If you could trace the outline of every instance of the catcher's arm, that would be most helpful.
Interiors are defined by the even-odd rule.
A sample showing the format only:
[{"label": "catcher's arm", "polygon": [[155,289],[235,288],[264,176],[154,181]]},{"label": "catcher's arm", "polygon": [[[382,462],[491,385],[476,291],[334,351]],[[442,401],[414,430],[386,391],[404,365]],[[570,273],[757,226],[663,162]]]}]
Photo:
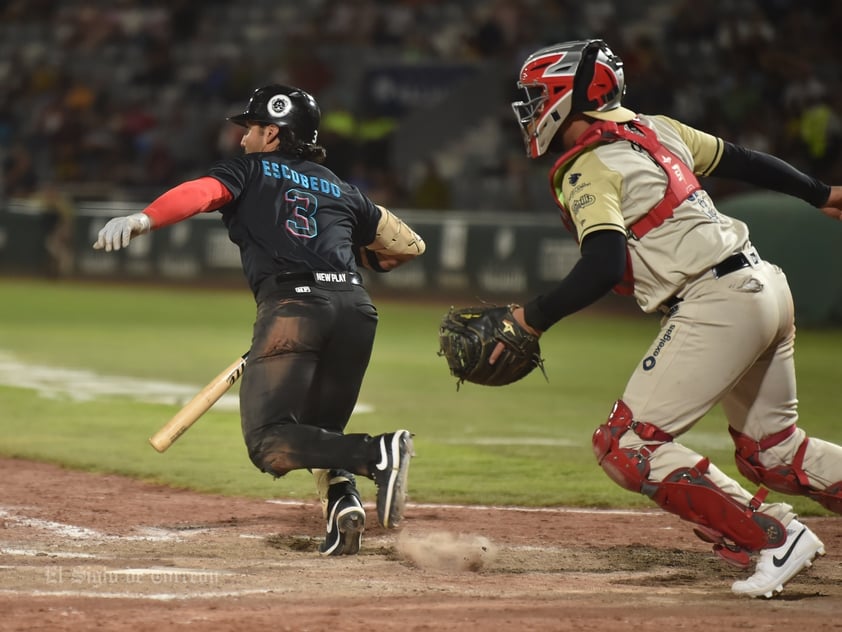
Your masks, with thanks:
[{"label": "catcher's arm", "polygon": [[[519,325],[525,329],[529,334],[533,335],[539,339],[543,332],[535,329],[526,323],[524,315],[524,309],[522,306],[518,306],[512,310],[512,315]],[[505,343],[499,341],[489,357],[489,364],[494,365],[505,349]]]},{"label": "catcher's arm", "polygon": [[823,214],[832,219],[836,219],[842,221],[842,186],[832,186],[829,197],[820,210]]}]

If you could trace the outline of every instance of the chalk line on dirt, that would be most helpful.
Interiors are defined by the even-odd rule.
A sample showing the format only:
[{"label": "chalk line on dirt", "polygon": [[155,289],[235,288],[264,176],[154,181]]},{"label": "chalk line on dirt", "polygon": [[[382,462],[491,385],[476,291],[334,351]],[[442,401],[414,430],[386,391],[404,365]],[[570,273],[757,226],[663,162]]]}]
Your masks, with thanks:
[{"label": "chalk line on dirt", "polygon": [[[143,528],[144,533],[140,535],[117,536],[105,534],[94,529],[52,521],[29,517],[15,512],[9,508],[0,507],[0,519],[5,520],[7,524],[21,526],[48,532],[74,540],[87,540],[106,541],[110,540],[147,541],[172,541],[179,540],[186,536],[188,532],[170,530],[159,528]],[[188,535],[195,535],[198,530],[193,530]]]},{"label": "chalk line on dirt", "polygon": [[28,557],[47,557],[58,558],[81,559],[93,559],[97,560],[112,559],[111,557],[102,555],[79,552],[63,551],[50,551],[38,549],[14,547],[9,547],[0,543],[0,551],[5,555]]},{"label": "chalk line on dirt", "polygon": [[194,592],[182,594],[172,593],[158,593],[114,592],[58,590],[53,591],[47,590],[11,590],[0,589],[0,595],[35,597],[83,597],[101,599],[131,599],[161,601],[166,601],[238,597],[278,592],[278,589],[269,588],[265,589],[248,589],[229,591],[216,591]]},{"label": "chalk line on dirt", "polygon": [[[536,507],[514,506],[480,505],[443,504],[431,503],[417,503],[407,502],[406,508],[448,510],[446,509],[480,511],[507,511],[533,513],[566,514],[607,515],[660,515],[660,512],[651,510],[639,510],[633,509],[629,510],[617,509],[595,509],[568,507]],[[276,499],[269,499],[265,502],[273,504],[299,506],[309,504],[298,500]],[[375,503],[364,503],[365,508],[375,508]]]}]

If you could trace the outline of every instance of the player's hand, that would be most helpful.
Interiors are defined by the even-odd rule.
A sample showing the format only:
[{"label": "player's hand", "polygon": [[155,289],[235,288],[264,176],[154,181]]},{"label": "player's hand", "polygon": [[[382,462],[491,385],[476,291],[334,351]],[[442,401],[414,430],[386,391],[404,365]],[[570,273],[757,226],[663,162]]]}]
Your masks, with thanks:
[{"label": "player's hand", "polygon": [[[540,339],[542,332],[537,330],[528,325],[525,320],[524,309],[521,305],[512,310],[512,315],[519,325],[529,333]],[[489,357],[489,364],[494,365],[505,349],[505,344],[499,341]]]},{"label": "player's hand", "polygon": [[99,231],[98,236],[93,248],[98,250],[103,249],[108,252],[127,247],[132,238],[151,231],[151,221],[149,216],[144,213],[136,213],[131,215],[114,218],[108,221],[104,227]]},{"label": "player's hand", "polygon": [[374,252],[381,270],[388,272],[403,264],[413,259],[415,255],[394,255],[381,252]]},{"label": "player's hand", "polygon": [[828,199],[824,206],[820,209],[822,213],[831,218],[842,221],[842,186],[833,186]]}]

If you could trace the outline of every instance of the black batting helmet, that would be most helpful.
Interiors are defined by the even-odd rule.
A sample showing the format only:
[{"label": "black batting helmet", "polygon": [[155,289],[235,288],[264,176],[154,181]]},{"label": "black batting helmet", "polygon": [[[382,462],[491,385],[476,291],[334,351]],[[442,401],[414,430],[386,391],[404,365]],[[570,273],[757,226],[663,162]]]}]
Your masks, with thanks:
[{"label": "black batting helmet", "polygon": [[244,127],[249,122],[268,124],[289,128],[301,143],[316,144],[320,119],[320,110],[314,98],[308,93],[298,88],[277,84],[273,84],[254,90],[246,109],[243,113],[229,117],[227,120]]}]

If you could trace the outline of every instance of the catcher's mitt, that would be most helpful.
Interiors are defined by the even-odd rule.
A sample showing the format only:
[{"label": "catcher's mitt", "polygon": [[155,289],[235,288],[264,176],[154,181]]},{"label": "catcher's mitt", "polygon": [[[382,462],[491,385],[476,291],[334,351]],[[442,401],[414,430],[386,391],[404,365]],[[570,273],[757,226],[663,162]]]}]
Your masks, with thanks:
[{"label": "catcher's mitt", "polygon": [[[465,381],[491,386],[505,385],[523,378],[537,366],[544,370],[537,337],[529,333],[513,318],[512,311],[517,305],[470,307],[458,309],[451,308],[441,321],[439,332],[440,350],[437,354],[446,358],[452,375],[458,379],[457,388]],[[505,343],[505,349],[493,365],[489,364],[489,359],[498,342]]]}]

